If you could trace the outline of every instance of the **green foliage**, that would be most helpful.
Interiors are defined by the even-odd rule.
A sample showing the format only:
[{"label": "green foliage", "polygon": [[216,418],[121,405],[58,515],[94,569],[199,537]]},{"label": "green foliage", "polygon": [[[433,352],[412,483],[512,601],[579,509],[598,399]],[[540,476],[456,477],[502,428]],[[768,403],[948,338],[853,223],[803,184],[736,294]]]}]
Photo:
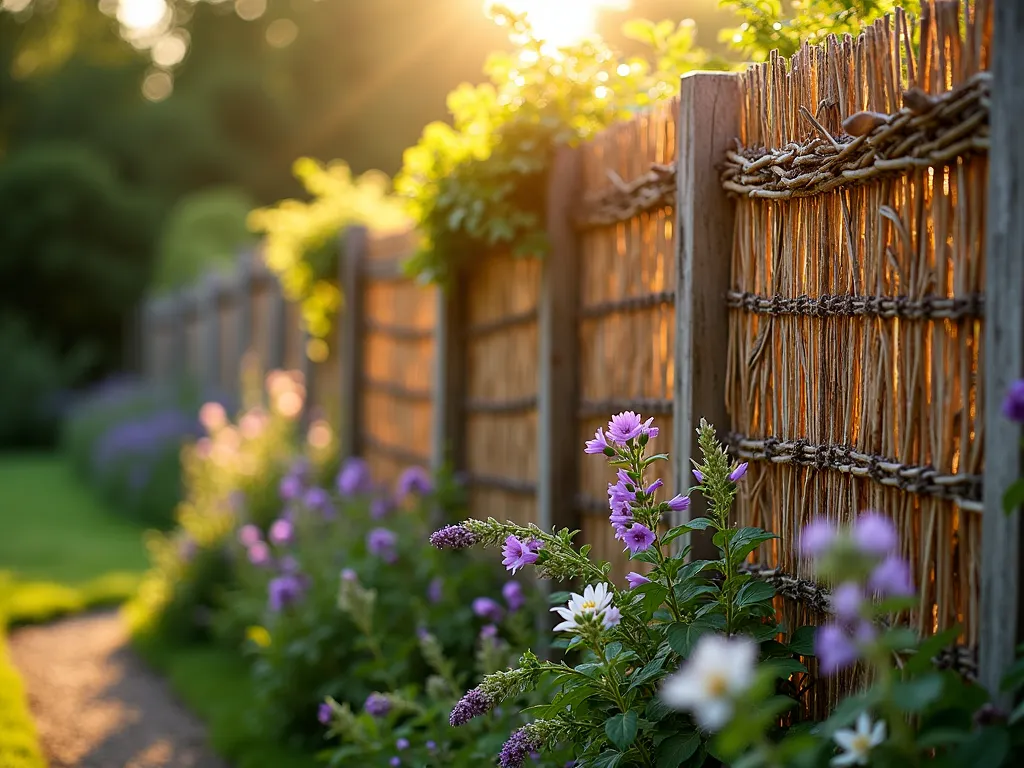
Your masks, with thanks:
[{"label": "green foliage", "polygon": [[157,260],[153,286],[158,291],[169,291],[191,285],[211,270],[232,268],[236,263],[239,255],[244,249],[252,246],[254,239],[247,229],[246,221],[253,204],[249,194],[235,186],[206,189],[186,195],[173,208],[164,223],[157,249]]},{"label": "green foliage", "polygon": [[24,688],[20,677],[9,657],[6,642],[6,625],[5,604],[8,585],[0,573],[0,766],[7,768],[45,768],[46,764],[41,751],[34,723],[29,710]]},{"label": "green foliage", "polygon": [[395,191],[410,201],[413,217],[424,236],[424,245],[408,266],[411,272],[429,281],[445,281],[453,267],[472,253],[501,249],[525,256],[538,256],[544,253],[544,215],[548,172],[555,147],[584,140],[611,124],[676,94],[679,74],[694,68],[722,68],[707,53],[693,45],[693,23],[632,21],[624,28],[627,35],[647,48],[647,57],[622,58],[598,38],[556,51],[536,37],[526,18],[496,6],[492,10],[498,22],[509,27],[516,50],[491,54],[485,67],[486,83],[476,86],[463,84],[447,97],[453,125],[437,122],[427,125],[418,144],[406,151]]},{"label": "green foliage", "polygon": [[900,6],[913,14],[918,10],[918,0],[797,0],[785,3],[781,0],[719,0],[722,6],[732,11],[743,22],[738,28],[722,30],[720,39],[728,42],[735,49],[756,61],[766,60],[770,52],[777,49],[782,56],[789,56],[796,52],[803,43],[813,44],[822,42],[827,35],[857,34],[862,28]]},{"label": "green foliage", "polygon": [[307,350],[311,360],[321,361],[327,358],[327,338],[342,298],[337,282],[341,233],[349,225],[360,224],[374,229],[391,230],[403,228],[408,223],[402,206],[388,194],[390,181],[380,172],[368,172],[354,178],[347,164],[338,161],[324,166],[307,157],[295,162],[294,173],[313,200],[307,201],[285,199],[274,206],[253,211],[248,222],[252,230],[266,235],[263,254],[266,265],[277,274],[287,299],[301,303],[303,325],[314,339]]}]

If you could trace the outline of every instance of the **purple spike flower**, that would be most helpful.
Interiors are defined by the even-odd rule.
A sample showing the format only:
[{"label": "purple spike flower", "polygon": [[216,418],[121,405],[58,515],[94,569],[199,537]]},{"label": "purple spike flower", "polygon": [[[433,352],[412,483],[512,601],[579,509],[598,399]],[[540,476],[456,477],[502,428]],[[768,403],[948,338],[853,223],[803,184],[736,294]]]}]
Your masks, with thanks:
[{"label": "purple spike flower", "polygon": [[681,494],[678,494],[667,502],[667,505],[670,510],[678,512],[680,511],[684,511],[689,508],[691,502],[688,496],[685,496]]},{"label": "purple spike flower", "polygon": [[818,658],[821,672],[826,675],[831,675],[853,665],[859,659],[859,652],[853,640],[841,626],[830,624],[819,628],[815,635],[815,654]]},{"label": "purple spike flower", "polygon": [[299,497],[303,491],[301,478],[293,474],[289,474],[282,478],[279,487],[279,496],[285,500],[293,500]]},{"label": "purple spike flower", "polygon": [[432,491],[433,485],[430,475],[423,467],[414,466],[406,469],[398,479],[396,487],[396,494],[398,498],[403,500],[414,495],[426,495]]},{"label": "purple spike flower", "polygon": [[277,545],[282,546],[288,545],[293,540],[294,534],[294,526],[288,519],[282,518],[278,518],[272,525],[269,531],[269,538],[271,542]]},{"label": "purple spike flower", "polygon": [[431,603],[436,604],[440,602],[443,598],[443,591],[444,583],[443,579],[439,577],[435,577],[428,585],[427,594],[428,599]]},{"label": "purple spike flower", "polygon": [[368,533],[366,542],[368,551],[374,556],[379,557],[386,562],[394,562],[397,558],[395,550],[397,542],[397,537],[394,532],[386,528],[377,528],[372,530]]},{"label": "purple spike flower", "polygon": [[306,491],[303,502],[308,509],[315,511],[328,518],[334,516],[334,511],[329,494],[324,488],[314,487]]},{"label": "purple spike flower", "polygon": [[337,479],[337,487],[340,493],[347,496],[368,492],[372,484],[369,466],[364,459],[354,457],[347,460]]},{"label": "purple spike flower", "polygon": [[1020,423],[1024,423],[1024,379],[1015,381],[1010,387],[1002,404],[1002,413],[1009,420]]},{"label": "purple spike flower", "polygon": [[317,717],[319,722],[324,725],[327,725],[331,720],[333,714],[331,706],[326,702],[321,702],[318,708],[318,713]]},{"label": "purple spike flower", "polygon": [[836,527],[831,523],[821,518],[816,518],[803,528],[800,538],[800,551],[803,556],[809,558],[819,558],[826,554],[836,541],[837,535]]},{"label": "purple spike flower", "polygon": [[632,555],[640,552],[645,551],[651,547],[656,538],[654,533],[644,525],[635,522],[625,533],[623,540]]},{"label": "purple spike flower", "polygon": [[884,556],[894,552],[898,545],[898,537],[895,527],[889,518],[876,512],[865,512],[860,515],[854,523],[852,531],[853,540],[859,549],[866,554],[878,556]]},{"label": "purple spike flower", "polygon": [[248,548],[261,541],[262,537],[260,530],[257,526],[250,524],[246,524],[239,530],[238,537],[239,542],[244,546]]},{"label": "purple spike flower", "polygon": [[431,534],[429,541],[435,547],[439,549],[445,549],[460,550],[469,548],[475,545],[479,540],[478,536],[461,525],[449,525]]},{"label": "purple spike flower", "polygon": [[732,482],[736,482],[743,477],[747,470],[748,466],[748,462],[743,462],[736,467],[729,475],[729,478]]},{"label": "purple spike flower", "polygon": [[493,706],[492,700],[480,688],[474,688],[467,692],[454,707],[450,715],[450,725],[454,727],[463,725],[472,719],[487,713]]},{"label": "purple spike flower", "polygon": [[259,541],[248,548],[248,559],[253,565],[260,566],[266,565],[270,559],[270,553],[268,545],[261,541]]},{"label": "purple spike flower", "polygon": [[375,718],[382,718],[387,716],[391,709],[391,702],[387,697],[379,693],[371,693],[366,700],[364,704],[364,711],[371,716]]},{"label": "purple spike flower", "polygon": [[487,597],[478,597],[472,601],[472,609],[474,614],[479,617],[487,619],[493,622],[500,622],[504,614],[503,608],[495,601]]},{"label": "purple spike flower", "polygon": [[704,483],[704,478],[703,473],[697,469],[692,469],[692,473],[698,483]]},{"label": "purple spike flower", "polygon": [[509,581],[502,587],[502,593],[510,612],[515,612],[521,609],[525,605],[526,601],[521,585],[515,581]]},{"label": "purple spike flower", "polygon": [[664,485],[662,479],[658,478],[645,490],[645,494],[651,495],[660,488]]},{"label": "purple spike flower", "polygon": [[398,738],[395,745],[397,750],[402,751],[409,748],[410,744],[409,740],[405,738]]},{"label": "purple spike flower", "polygon": [[883,597],[908,597],[914,595],[914,587],[909,564],[899,556],[891,555],[876,567],[869,578],[869,587]]},{"label": "purple spike flower", "polygon": [[499,755],[499,764],[501,768],[522,768],[530,754],[537,751],[540,746],[536,738],[530,732],[526,726],[516,729],[505,743]]},{"label": "purple spike flower", "polygon": [[268,586],[268,603],[271,611],[277,613],[298,602],[302,596],[304,591],[302,579],[293,574],[286,574],[273,579]]}]

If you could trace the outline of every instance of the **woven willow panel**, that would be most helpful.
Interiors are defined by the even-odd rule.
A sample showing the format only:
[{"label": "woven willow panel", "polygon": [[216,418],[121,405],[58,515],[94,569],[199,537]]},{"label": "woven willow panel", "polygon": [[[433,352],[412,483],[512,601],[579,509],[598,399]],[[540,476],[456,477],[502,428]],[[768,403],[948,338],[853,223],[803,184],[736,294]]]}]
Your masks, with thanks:
[{"label": "woven willow panel", "polygon": [[[675,329],[674,291],[676,278],[674,200],[633,216],[630,205],[620,205],[608,215],[622,220],[589,228],[581,234],[580,269],[579,375],[581,404],[577,438],[580,449],[616,411],[633,410],[655,418],[662,433],[650,444],[655,451],[667,452],[672,443],[671,401],[673,384]],[[671,166],[676,158],[676,100],[610,129],[583,147],[583,198],[594,203],[650,172],[653,164]],[[582,520],[581,542],[593,544],[593,555],[614,563],[613,577],[621,582],[625,573],[643,564],[629,563],[607,520],[607,485],[614,475],[601,457],[581,455],[579,480]],[[657,467],[668,488],[675,487],[668,462]]]},{"label": "woven willow panel", "polygon": [[470,477],[470,511],[473,516],[526,523],[536,521],[537,442],[538,328],[536,315],[542,266],[538,259],[491,256],[473,265],[466,278],[466,387],[465,465]]},{"label": "woven willow panel", "polygon": [[[802,49],[788,62],[777,57],[742,74],[745,113],[737,173],[726,172],[739,195],[733,255],[727,402],[734,430],[754,442],[741,442],[753,459],[738,502],[739,521],[775,531],[782,537],[757,556],[793,574],[809,576],[795,552],[800,528],[815,514],[843,522],[867,507],[889,514],[900,528],[903,552],[912,562],[921,601],[910,620],[926,634],[961,622],[966,644],[977,643],[981,523],[976,486],[964,480],[981,475],[982,461],[980,356],[982,331],[978,299],[984,286],[985,135],[969,93],[988,61],[988,2],[977,2],[962,12],[955,2],[926,6],[917,27],[922,48],[911,57],[913,25],[901,12],[859,36]],[[902,110],[905,90],[915,86],[927,94],[911,93],[907,111],[851,150],[877,147],[845,165],[828,160],[856,141],[843,131],[842,121],[863,109],[886,115]],[[756,446],[767,438],[807,441],[797,446],[806,463],[790,462],[786,446],[775,446],[772,461]],[[778,315],[756,299],[809,297]],[[816,618],[788,603],[783,618],[792,627]],[[775,169],[765,181],[750,164],[772,154]],[[933,109],[931,99],[953,90],[944,103],[968,104],[961,109]],[[933,482],[906,482],[916,467],[939,475]],[[875,300],[902,297],[904,312],[887,311]],[[849,681],[828,681],[827,699]],[[899,485],[900,466],[912,468]],[[842,297],[870,297],[859,305]]]}]

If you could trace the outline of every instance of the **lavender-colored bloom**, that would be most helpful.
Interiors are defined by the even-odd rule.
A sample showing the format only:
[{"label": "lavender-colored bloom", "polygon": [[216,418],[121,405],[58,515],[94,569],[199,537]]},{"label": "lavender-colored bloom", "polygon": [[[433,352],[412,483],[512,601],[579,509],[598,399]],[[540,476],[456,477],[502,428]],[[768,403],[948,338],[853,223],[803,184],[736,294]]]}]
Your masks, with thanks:
[{"label": "lavender-colored bloom", "polygon": [[882,597],[906,597],[914,595],[914,586],[909,564],[899,556],[892,555],[887,558],[874,569],[869,578],[869,587]]},{"label": "lavender-colored bloom", "polygon": [[354,569],[348,568],[344,568],[341,573],[341,579],[350,582],[354,582],[358,580],[358,575]]},{"label": "lavender-colored bloom", "polygon": [[585,454],[603,454],[605,449],[609,447],[603,432],[599,427],[595,433],[595,438],[585,442]]},{"label": "lavender-colored bloom", "polygon": [[1020,423],[1024,423],[1024,379],[1013,382],[1008,390],[1002,405],[1002,413],[1009,420]]},{"label": "lavender-colored bloom", "polygon": [[621,620],[621,613],[618,607],[613,605],[606,610],[603,616],[602,621],[604,628],[610,628],[618,625]]},{"label": "lavender-colored bloom", "polygon": [[522,768],[528,756],[539,749],[540,745],[537,740],[525,726],[515,730],[505,743],[499,755],[499,764],[501,768]]},{"label": "lavender-colored bloom", "polygon": [[326,725],[331,721],[333,713],[330,704],[323,702],[319,704],[317,718],[320,723]]},{"label": "lavender-colored bloom", "polygon": [[394,507],[393,503],[389,498],[381,496],[373,499],[370,505],[370,513],[372,519],[379,520],[384,518],[391,512]]},{"label": "lavender-colored bloom", "polygon": [[399,478],[396,487],[396,494],[398,498],[403,500],[413,495],[426,495],[432,491],[433,485],[429,473],[422,467],[414,466],[406,469]]},{"label": "lavender-colored bloom", "polygon": [[895,551],[898,545],[898,537],[895,527],[889,518],[876,512],[866,512],[859,515],[853,525],[852,534],[854,542],[861,551],[867,554],[882,557]]},{"label": "lavender-colored bloom", "polygon": [[704,481],[704,477],[701,471],[697,469],[692,469],[692,473],[697,482],[702,484]]},{"label": "lavender-colored bloom", "polygon": [[478,597],[472,601],[472,609],[474,614],[479,617],[487,619],[493,622],[500,622],[504,615],[504,610],[497,602],[487,597]]},{"label": "lavender-colored bloom", "polygon": [[418,638],[421,642],[425,642],[432,637],[429,631],[426,627],[421,625],[417,627],[416,632]]},{"label": "lavender-colored bloom", "polygon": [[396,558],[395,547],[397,543],[397,535],[392,531],[385,528],[377,528],[370,531],[367,536],[367,549],[374,556],[379,557],[387,562],[393,562]]},{"label": "lavender-colored bloom", "polygon": [[283,477],[279,485],[279,497],[285,500],[293,500],[298,498],[302,495],[303,487],[302,480],[297,476],[293,474],[288,474]]},{"label": "lavender-colored bloom", "polygon": [[244,546],[248,548],[261,541],[262,538],[260,530],[257,526],[250,524],[246,524],[239,530],[238,537],[239,542]]},{"label": "lavender-colored bloom", "polygon": [[538,559],[537,551],[542,547],[540,542],[533,540],[524,543],[512,534],[506,539],[503,549],[503,559],[502,564],[515,575],[516,571],[526,565],[536,563]]},{"label": "lavender-colored bloom", "polygon": [[435,577],[428,585],[427,594],[428,599],[431,603],[436,604],[442,601],[443,597],[443,589],[444,583],[443,579],[439,577]]},{"label": "lavender-colored bloom", "polygon": [[842,621],[853,622],[859,618],[864,595],[861,588],[858,584],[851,582],[846,582],[836,587],[831,596],[831,604],[834,612]]},{"label": "lavender-colored bloom", "polygon": [[396,740],[396,750],[402,751],[409,748],[410,744],[409,740],[405,738],[400,738]]},{"label": "lavender-colored bloom", "polygon": [[248,548],[247,556],[249,560],[253,565],[260,566],[266,565],[270,559],[270,553],[269,548],[266,543],[259,541]]},{"label": "lavender-colored bloom", "polygon": [[800,551],[804,557],[819,558],[826,554],[833,545],[837,537],[836,527],[831,523],[821,518],[816,518],[803,528],[800,538]]},{"label": "lavender-colored bloom", "polygon": [[335,514],[329,493],[324,488],[314,487],[306,491],[303,502],[307,508],[313,511],[321,513],[325,517],[331,517]]},{"label": "lavender-colored bloom", "polygon": [[478,536],[461,525],[449,525],[431,534],[429,541],[435,548],[458,550],[470,548],[478,542]]},{"label": "lavender-colored bloom", "polygon": [[498,636],[498,627],[494,624],[487,624],[481,628],[479,635],[481,639],[491,640]]},{"label": "lavender-colored bloom", "polygon": [[271,525],[268,536],[271,542],[277,545],[282,546],[288,545],[293,540],[294,534],[294,527],[290,520],[284,518],[280,518]]},{"label": "lavender-colored bloom", "polygon": [[748,462],[743,462],[736,467],[729,475],[729,479],[734,482],[736,482],[743,477],[747,470],[748,466]]},{"label": "lavender-colored bloom", "polygon": [[391,710],[391,701],[385,696],[378,693],[371,693],[366,700],[364,704],[364,711],[371,716],[377,718],[382,718],[387,716]]},{"label": "lavender-colored bloom", "polygon": [[472,719],[488,712],[493,707],[493,703],[489,696],[477,687],[467,692],[454,707],[450,715],[450,725],[454,727],[463,725]]},{"label": "lavender-colored bloom", "polygon": [[563,768],[576,768],[578,762],[574,759],[570,759],[572,760],[567,761],[564,766]]},{"label": "lavender-colored bloom", "polygon": [[398,756],[394,756],[389,759],[389,766],[392,768],[399,768],[401,765],[401,760]]},{"label": "lavender-colored bloom", "polygon": [[680,511],[684,511],[689,508],[691,502],[688,496],[685,496],[681,494],[678,494],[667,502],[667,505],[670,510],[678,512]]},{"label": "lavender-colored bloom", "polygon": [[437,743],[432,740],[428,740],[425,744],[426,749],[430,752],[434,752],[437,748]]},{"label": "lavender-colored bloom", "polygon": [[645,490],[645,494],[651,495],[660,488],[664,485],[662,479],[658,478]]},{"label": "lavender-colored bloom", "polygon": [[337,479],[337,488],[342,495],[349,496],[369,491],[372,483],[369,466],[365,460],[357,457],[348,458]]},{"label": "lavender-colored bloom", "polygon": [[511,613],[521,609],[525,605],[526,601],[521,585],[515,581],[509,581],[502,587],[502,594]]},{"label": "lavender-colored bloom", "polygon": [[303,593],[303,583],[296,575],[286,574],[271,580],[268,586],[268,600],[270,611],[279,612],[299,601]]},{"label": "lavender-colored bloom", "polygon": [[640,552],[645,551],[651,547],[656,537],[652,531],[642,524],[636,523],[626,531],[623,540],[632,555]]},{"label": "lavender-colored bloom", "polygon": [[854,664],[859,658],[858,649],[851,638],[841,626],[830,624],[819,628],[815,635],[815,654],[818,658],[821,672],[826,675],[831,675]]},{"label": "lavender-colored bloom", "polygon": [[607,439],[622,445],[637,437],[643,432],[644,426],[641,416],[631,411],[626,411],[613,416],[608,424]]},{"label": "lavender-colored bloom", "polygon": [[300,568],[298,561],[292,556],[288,555],[281,558],[278,565],[279,568],[282,573],[291,574],[296,574],[299,572]]},{"label": "lavender-colored bloom", "polygon": [[634,589],[643,584],[650,583],[650,579],[636,572],[630,572],[626,574],[626,579],[629,585],[629,589]]}]

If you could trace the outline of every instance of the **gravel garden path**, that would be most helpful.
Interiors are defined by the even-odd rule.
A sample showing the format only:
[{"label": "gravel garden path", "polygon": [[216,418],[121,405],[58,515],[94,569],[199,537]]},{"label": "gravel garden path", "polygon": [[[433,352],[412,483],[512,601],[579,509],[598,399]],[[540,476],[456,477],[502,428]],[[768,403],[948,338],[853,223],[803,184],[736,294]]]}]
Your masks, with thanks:
[{"label": "gravel garden path", "polygon": [[127,633],[116,612],[96,612],[47,625],[15,629],[9,637],[10,653],[24,680],[43,749],[51,768],[228,768],[209,748],[202,724],[181,706],[165,682],[136,656],[128,644]]}]

